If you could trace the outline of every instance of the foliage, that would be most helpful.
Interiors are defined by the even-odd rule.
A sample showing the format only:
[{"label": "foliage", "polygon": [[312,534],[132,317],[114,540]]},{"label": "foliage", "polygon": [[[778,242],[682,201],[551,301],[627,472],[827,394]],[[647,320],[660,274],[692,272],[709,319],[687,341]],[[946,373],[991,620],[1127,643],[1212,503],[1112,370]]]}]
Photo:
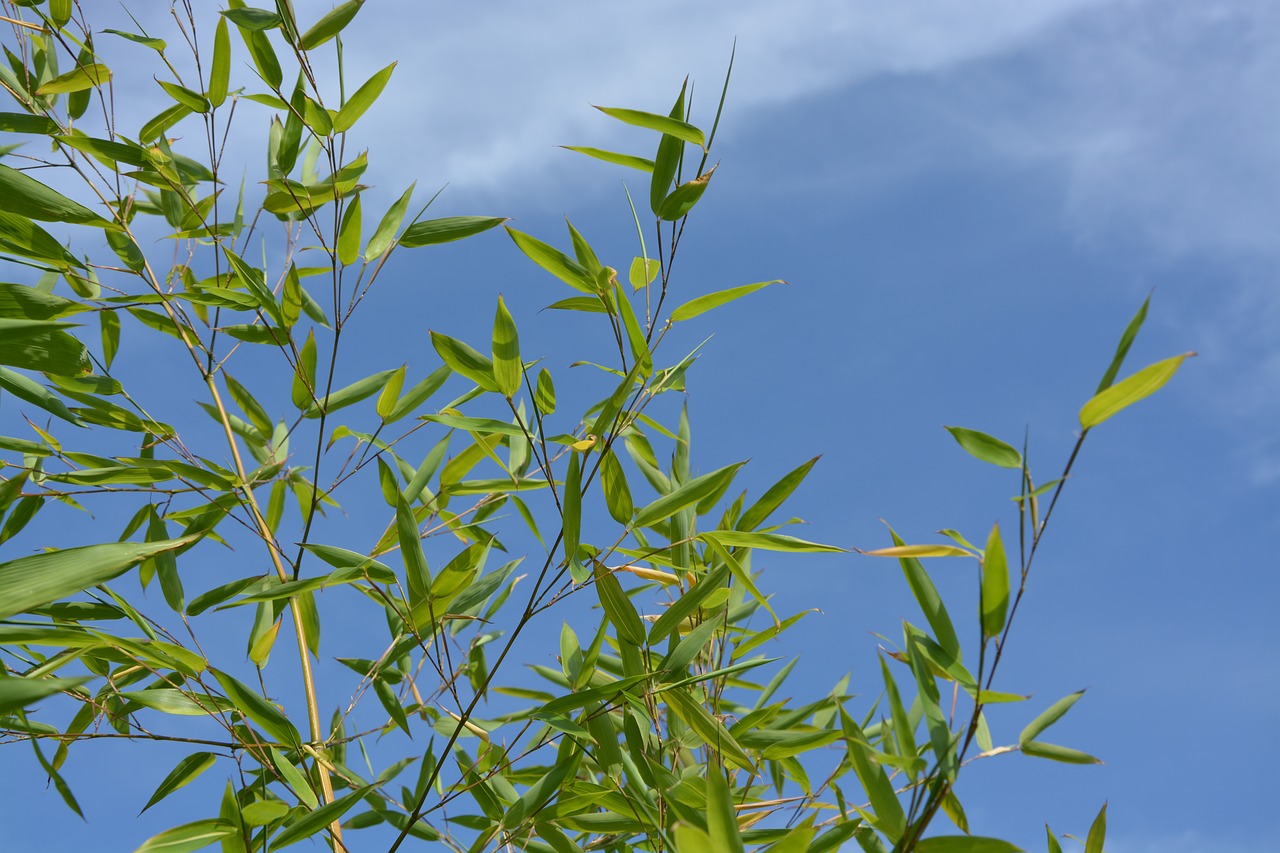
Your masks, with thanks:
[{"label": "foliage", "polygon": [[[174,9],[185,43],[175,47],[142,31],[91,30],[78,1],[12,2],[0,82],[15,103],[0,125],[16,141],[0,150],[0,254],[23,283],[0,283],[0,388],[7,392],[0,530],[0,726],[8,749],[25,742],[72,811],[81,807],[60,773],[80,742],[114,735],[180,745],[187,750],[144,807],[156,807],[211,770],[230,780],[205,817],[150,838],[138,850],[266,850],[321,836],[337,850],[401,846],[410,837],[459,850],[832,851],[851,841],[867,851],[1005,851],[1013,845],[972,835],[954,786],[965,763],[1014,751],[1058,761],[1092,763],[1091,755],[1041,738],[1082,694],[1072,694],[1031,718],[1013,745],[996,746],[984,707],[1026,699],[993,686],[1043,533],[1091,428],[1163,385],[1183,355],[1114,381],[1147,307],[1134,318],[1094,398],[1081,409],[1081,433],[1060,478],[1037,484],[1022,451],[976,430],[950,428],[963,450],[1018,476],[1016,541],[994,526],[980,549],[950,529],[947,544],[894,544],[864,553],[897,559],[928,627],[905,624],[898,648],[883,650],[881,699],[858,706],[844,680],[818,699],[780,699],[792,666],[760,653],[805,614],[776,614],[752,564],[756,551],[804,553],[842,550],[793,536],[778,513],[817,461],[804,462],[755,499],[733,489],[742,462],[699,475],[683,410],[663,424],[659,399],[679,396],[697,352],[670,356],[663,345],[669,329],[774,282],[685,298],[673,275],[685,227],[716,172],[710,158],[724,93],[708,132],[693,123],[686,85],[666,115],[609,107],[603,114],[656,135],[653,159],[581,146],[573,151],[644,173],[649,204],[633,207],[638,255],[608,267],[572,223],[561,248],[492,216],[411,217],[412,185],[386,210],[362,211],[367,154],[346,145],[393,75],[394,63],[362,81],[345,80],[341,35],[363,3],[347,0],[313,23],[297,20],[288,1],[266,11],[242,3],[200,20],[189,3]],[[608,333],[605,352],[580,354],[608,383],[598,401],[572,409],[590,390],[522,350],[518,324],[499,295],[489,342],[429,334],[442,365],[422,374],[397,363],[345,382],[343,334],[385,268],[404,251],[477,236],[497,241],[499,228],[532,263],[572,291],[549,307],[584,314]],[[530,663],[542,687],[514,686],[509,653],[534,617],[571,599],[591,604],[595,628],[561,631],[557,668]],[[169,104],[137,129],[117,123],[113,105],[133,102],[94,45],[109,38],[152,67]],[[982,593],[973,637],[965,642],[921,561],[933,556],[974,560]],[[223,159],[237,104],[271,111],[261,192]],[[333,509],[381,502],[383,527],[373,546],[354,544]],[[320,659],[321,626],[340,618],[386,634],[371,658],[349,630],[327,633],[342,670]],[[293,645],[298,667],[268,666],[278,643]],[[158,375],[177,364],[188,378],[178,391]],[[1085,846],[1101,851],[1105,809]],[[925,834],[941,811],[958,829]],[[48,506],[60,526],[27,525]],[[336,77],[319,67],[333,53]]]}]

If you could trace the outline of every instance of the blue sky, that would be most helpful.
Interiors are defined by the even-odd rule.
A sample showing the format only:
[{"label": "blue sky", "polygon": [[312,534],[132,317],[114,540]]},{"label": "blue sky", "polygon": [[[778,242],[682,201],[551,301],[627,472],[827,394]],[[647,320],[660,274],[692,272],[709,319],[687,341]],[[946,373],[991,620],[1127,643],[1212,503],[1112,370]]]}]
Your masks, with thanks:
[{"label": "blue sky", "polygon": [[[649,153],[650,140],[590,110],[589,103],[666,111],[686,72],[697,81],[696,112],[708,123],[733,38],[739,53],[715,155],[723,161],[682,246],[678,286],[689,295],[769,278],[787,279],[675,337],[671,351],[715,333],[689,382],[695,465],[705,471],[749,457],[744,483],[758,490],[813,454],[824,458],[790,508],[809,522],[806,537],[862,549],[887,544],[879,517],[916,542],[947,526],[980,538],[995,519],[1010,524],[1016,480],[965,456],[941,427],[958,423],[1017,442],[1030,430],[1032,467],[1043,481],[1057,475],[1073,440],[1076,413],[1094,387],[1129,316],[1154,289],[1151,313],[1128,369],[1190,349],[1200,352],[1160,394],[1092,434],[1053,522],[997,688],[1035,694],[1034,706],[992,716],[996,743],[1010,743],[1037,708],[1084,686],[1089,694],[1054,731],[1057,740],[1103,757],[1106,766],[1079,768],[1008,756],[971,767],[959,791],[975,830],[1043,850],[1043,824],[1082,834],[1103,800],[1110,801],[1110,853],[1254,853],[1279,831],[1267,769],[1280,762],[1280,639],[1275,618],[1280,456],[1280,101],[1280,9],[1261,0],[1194,3],[976,0],[972,3],[760,2],[685,4],[656,0],[644,4],[368,3],[346,41],[353,79],[399,59],[392,85],[356,141],[371,148],[367,209],[380,209],[412,179],[429,191],[447,182],[439,211],[514,216],[518,228],[558,242],[566,213],[616,267],[635,252],[621,179],[643,192],[642,182],[555,148],[568,143]],[[564,293],[497,235],[400,260],[373,297],[362,339],[370,349],[395,340],[419,366],[431,362],[425,328],[485,341],[497,290],[517,314],[527,354],[541,344],[553,365],[575,320],[533,313]],[[802,654],[796,689],[820,695],[848,671],[855,692],[878,693],[873,631],[891,636],[917,615],[894,564],[850,555],[764,563],[783,611],[820,607],[776,654]],[[65,833],[65,848],[123,830],[107,812],[75,824],[51,792],[15,788],[7,768],[0,783],[0,824]],[[941,586],[963,601],[970,585],[966,569],[932,566]],[[143,799],[168,767],[138,769]],[[328,6],[297,1],[303,19]]]}]

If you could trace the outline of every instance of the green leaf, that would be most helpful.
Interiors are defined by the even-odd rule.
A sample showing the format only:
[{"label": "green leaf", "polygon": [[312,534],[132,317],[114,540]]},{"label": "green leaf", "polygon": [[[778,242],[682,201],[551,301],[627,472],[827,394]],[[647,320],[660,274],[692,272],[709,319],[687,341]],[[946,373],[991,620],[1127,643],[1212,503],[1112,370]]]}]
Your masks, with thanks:
[{"label": "green leaf", "polygon": [[400,396],[392,411],[385,418],[387,423],[395,422],[416,410],[421,404],[439,389],[451,374],[449,366],[441,366]]},{"label": "green leaf", "polygon": [[44,678],[9,676],[1,676],[0,681],[0,714],[11,714],[20,711],[45,698],[71,689],[89,680],[89,677],[65,678]]},{"label": "green leaf", "polygon": [[701,578],[686,592],[668,606],[650,628],[648,642],[651,647],[663,640],[699,609],[704,601],[716,591],[724,588],[730,576],[730,569],[726,564],[713,569]]},{"label": "green leaf", "polygon": [[168,775],[162,781],[141,811],[143,812],[175,791],[185,786],[215,764],[217,755],[206,752],[197,752],[183,757]]},{"label": "green leaf", "polygon": [[606,615],[616,628],[618,638],[623,641],[638,646],[645,644],[646,634],[645,627],[635,607],[614,574],[601,564],[597,563],[594,570],[596,589]]},{"label": "green leaf", "polygon": [[280,744],[296,750],[301,744],[301,737],[298,731],[283,713],[273,704],[261,695],[225,672],[210,667],[210,670],[222,687],[228,698],[245,717],[257,724]]},{"label": "green leaf", "polygon": [[709,495],[722,492],[732,480],[743,463],[735,463],[694,479],[652,502],[637,512],[631,524],[634,528],[646,527],[665,520],[685,508],[697,503]]},{"label": "green leaf", "polygon": [[678,118],[629,109],[596,106],[594,107],[607,115],[627,124],[657,131],[661,133],[698,146],[705,149],[705,136],[700,129]]},{"label": "green leaf", "polygon": [[609,449],[602,456],[600,464],[601,482],[605,497],[606,507],[611,517],[620,524],[626,525],[630,524],[634,510],[631,493],[623,469],[613,450]]},{"label": "green leaf", "polygon": [[318,418],[322,413],[329,414],[363,400],[382,390],[386,382],[395,374],[397,370],[390,369],[377,372],[329,394],[317,404],[311,405],[303,415],[308,418]]},{"label": "green leaf", "polygon": [[173,83],[157,80],[158,84],[179,104],[196,113],[207,113],[211,107],[210,102],[202,94]]},{"label": "green leaf", "polygon": [[[650,200],[652,213],[657,216],[679,169],[685,145],[679,137],[665,132],[659,143],[650,182]],[[669,115],[670,120],[682,123],[685,116],[685,95],[688,83],[687,77]]]},{"label": "green leaf", "polygon": [[733,301],[770,285],[787,283],[781,280],[770,280],[741,286],[699,296],[685,303],[674,310],[670,316],[671,322],[678,322],[690,319],[715,308]]},{"label": "green leaf", "polygon": [[[661,271],[661,264],[659,260],[635,256],[629,269],[628,278],[634,290],[638,291],[652,283]],[[602,307],[595,310],[603,310]]]},{"label": "green leaf", "polygon": [[314,330],[309,330],[307,338],[301,350],[292,381],[291,390],[291,399],[295,407],[304,411],[311,409],[315,403],[315,384],[317,353]]},{"label": "green leaf", "polygon": [[0,131],[53,136],[59,132],[59,125],[51,119],[44,116],[19,113],[0,112]]},{"label": "green leaf", "polygon": [[220,14],[242,29],[250,31],[264,31],[281,27],[282,21],[278,14],[261,9],[250,7],[246,8],[242,7],[222,11]]},{"label": "green leaf", "polygon": [[559,146],[561,147],[611,164],[620,165],[646,172],[652,172],[654,165],[653,161],[645,158],[588,147],[568,146]]},{"label": "green leaf", "polygon": [[0,202],[0,250],[33,260],[46,262],[60,269],[68,269],[72,267],[83,269],[84,265],[64,248],[62,244],[28,218],[3,211],[4,204]]},{"label": "green leaf", "polygon": [[272,849],[278,849],[315,835],[331,824],[337,821],[361,800],[365,793],[366,788],[360,788],[332,802],[323,805],[293,822],[287,823],[282,831],[275,835],[272,844]]},{"label": "green leaf", "polygon": [[[939,593],[926,571],[918,560],[912,557],[900,557],[899,562],[912,593],[924,614],[941,648],[958,661],[961,657],[961,647],[952,622]],[[891,527],[890,532],[895,545],[902,546],[902,540]]]},{"label": "green leaf", "polygon": [[191,110],[183,104],[176,104],[167,108],[145,123],[140,129],[138,135],[138,142],[147,143],[154,141],[185,117],[191,114]]},{"label": "green leaf", "polygon": [[359,256],[362,233],[362,219],[361,196],[357,195],[345,211],[342,220],[337,243],[337,253],[339,262],[345,266],[349,266],[355,263]]},{"label": "green leaf", "polygon": [[1020,468],[1022,464],[1021,454],[1013,447],[989,435],[965,428],[947,426],[946,428],[961,447],[977,459],[1005,468]]},{"label": "green leaf", "polygon": [[586,580],[587,574],[578,561],[577,552],[580,539],[581,519],[581,467],[582,453],[572,452],[569,460],[562,493],[562,539],[566,564],[574,581],[579,584]]},{"label": "green leaf", "polygon": [[115,35],[135,43],[141,44],[162,54],[168,45],[161,39],[148,37],[137,34],[111,29],[104,29],[102,32]]},{"label": "green leaf", "polygon": [[106,84],[112,79],[112,73],[108,67],[101,64],[94,63],[86,65],[81,65],[48,81],[37,88],[35,94],[41,96],[71,93],[89,89]]},{"label": "green leaf", "polygon": [[720,853],[741,853],[745,850],[739,829],[732,795],[722,773],[719,768],[711,767],[707,771],[707,815],[708,833],[714,849]]},{"label": "green leaf", "polygon": [[469,379],[485,390],[496,392],[498,388],[494,375],[494,365],[490,360],[465,343],[457,339],[432,331],[430,335],[433,346],[444,362],[452,371]]},{"label": "green leaf", "polygon": [[1112,361],[1096,389],[1095,394],[1099,394],[1111,386],[1134,340],[1146,318],[1150,297],[1148,296],[1127,326],[1118,344],[1117,349]]},{"label": "green leaf", "polygon": [[0,620],[59,600],[118,576],[140,561],[160,553],[181,548],[196,540],[194,536],[177,539],[145,543],[122,542],[93,545],[35,554],[0,564]]},{"label": "green leaf", "polygon": [[658,215],[661,220],[672,222],[679,220],[686,216],[698,202],[704,193],[717,166],[713,166],[710,170],[698,177],[681,185],[665,198],[659,208]]},{"label": "green leaf", "polygon": [[981,563],[982,576],[981,587],[982,608],[981,617],[984,639],[997,637],[1004,628],[1008,609],[1010,589],[1009,567],[998,523],[992,527]]},{"label": "green leaf", "polygon": [[843,731],[847,741],[847,751],[848,757],[875,813],[875,826],[888,837],[890,841],[896,843],[908,827],[906,817],[892,783],[882,766],[876,763],[871,754],[871,747],[866,735],[854,720],[841,708],[839,713]]},{"label": "green leaf", "polygon": [[499,294],[492,339],[493,375],[498,392],[510,399],[520,392],[523,382],[523,369],[516,325],[500,293]]},{"label": "green leaf", "polygon": [[263,271],[249,265],[224,245],[224,252],[231,264],[236,276],[245,286],[258,302],[262,310],[279,326],[285,326],[283,312],[271,289],[266,285]]},{"label": "green leaf", "polygon": [[1107,823],[1107,804],[1105,803],[1092,824],[1086,840],[1084,853],[1103,853],[1103,846],[1105,839]]},{"label": "green leaf", "polygon": [[754,503],[744,511],[735,525],[735,529],[742,531],[751,531],[758,527],[788,498],[807,476],[820,457],[814,457],[790,472],[773,485]]},{"label": "green leaf", "polygon": [[682,688],[668,690],[662,694],[667,705],[689,728],[701,741],[720,753],[726,761],[746,770],[755,770],[750,757],[719,720]]},{"label": "green leaf", "polygon": [[556,407],[556,398],[554,384],[550,372],[545,368],[541,368],[538,376],[534,398],[535,405],[544,416],[554,414]]},{"label": "green leaf", "polygon": [[1078,764],[1103,764],[1101,760],[1080,750],[1037,741],[1028,741],[1019,745],[1025,755],[1053,760],[1065,763]]},{"label": "green leaf", "polygon": [[713,539],[728,547],[758,548],[764,550],[800,553],[843,553],[847,550],[836,546],[812,542],[783,534],[729,530],[717,530],[699,534],[699,539]]},{"label": "green leaf", "polygon": [[1195,352],[1189,352],[1150,365],[1100,392],[1084,405],[1080,412],[1080,424],[1086,430],[1102,423],[1120,411],[1154,393],[1169,381],[1186,358],[1196,356]]},{"label": "green leaf", "polygon": [[61,329],[72,324],[53,321],[0,318],[0,364],[8,364],[24,369],[66,376],[87,375],[92,369],[87,350],[77,339]]},{"label": "green leaf", "polygon": [[203,819],[172,828],[150,838],[133,853],[192,853],[236,834],[239,830],[230,821],[219,819]]},{"label": "green leaf", "polygon": [[529,235],[508,226],[504,226],[507,232],[520,250],[535,263],[545,270],[576,289],[588,293],[596,293],[594,280],[590,273],[580,264],[553,247]]},{"label": "green leaf", "polygon": [[1003,840],[965,835],[966,836],[936,836],[919,840],[914,849],[920,853],[1021,853],[1021,848]]},{"label": "green leaf", "polygon": [[431,578],[418,527],[412,508],[402,495],[397,494],[396,517],[396,526],[397,536],[405,566],[408,592],[411,607],[426,599],[431,585]]},{"label": "green leaf", "polygon": [[0,164],[0,210],[35,220],[61,222],[111,228],[112,223],[100,217],[87,208],[13,168]]},{"label": "green leaf", "polygon": [[339,34],[346,25],[352,20],[363,5],[364,0],[347,0],[328,12],[302,34],[299,40],[299,46],[305,50],[312,50]]},{"label": "green leaf", "polygon": [[[356,90],[340,109],[333,121],[333,129],[335,133],[347,132],[376,101],[389,81],[396,66],[394,62],[377,72]],[[382,246],[382,251],[367,250],[366,257],[371,259],[380,255],[390,243],[389,238],[386,244]],[[408,197],[412,190],[412,185],[400,201],[407,205]],[[391,229],[392,236],[399,223],[398,218]],[[400,219],[404,213],[404,206],[400,206]]]},{"label": "green leaf", "polygon": [[225,101],[228,90],[230,67],[230,47],[229,34],[226,19],[220,16],[215,27],[213,53],[208,88],[206,95],[213,107],[221,106]]},{"label": "green leaf", "polygon": [[1064,715],[1084,694],[1083,690],[1071,694],[1059,700],[1039,715],[1023,729],[1019,736],[1019,743],[1024,744],[1029,741],[1033,741],[1045,730]]},{"label": "green leaf", "polygon": [[864,551],[859,549],[859,553],[868,556],[876,556],[906,558],[963,557],[971,557],[976,555],[960,547],[945,545],[898,545],[891,547]]},{"label": "green leaf", "polygon": [[504,217],[456,216],[416,222],[405,229],[398,242],[402,247],[412,248],[443,243],[463,239],[493,228],[508,220]]}]

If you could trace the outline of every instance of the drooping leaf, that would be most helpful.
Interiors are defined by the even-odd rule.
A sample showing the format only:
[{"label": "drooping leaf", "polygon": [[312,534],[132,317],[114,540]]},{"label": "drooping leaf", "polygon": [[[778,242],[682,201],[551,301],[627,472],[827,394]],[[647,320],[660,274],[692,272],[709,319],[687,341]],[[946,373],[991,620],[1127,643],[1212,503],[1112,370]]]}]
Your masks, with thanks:
[{"label": "drooping leaf", "polygon": [[97,227],[111,227],[112,223],[80,204],[21,172],[0,163],[0,210],[34,220],[87,225]]},{"label": "drooping leaf", "polygon": [[520,250],[540,267],[576,289],[588,293],[595,293],[594,280],[590,273],[577,262],[553,247],[529,235],[508,226],[504,226],[507,232]]},{"label": "drooping leaf", "polygon": [[181,548],[195,541],[194,536],[177,539],[143,543],[124,542],[93,545],[41,553],[23,557],[0,564],[0,618],[6,618],[59,600],[118,576],[139,562],[156,554]]},{"label": "drooping leaf", "polygon": [[947,426],[946,428],[961,447],[977,459],[1002,467],[1011,468],[1020,468],[1022,464],[1021,454],[1013,447],[987,434],[965,428]]}]

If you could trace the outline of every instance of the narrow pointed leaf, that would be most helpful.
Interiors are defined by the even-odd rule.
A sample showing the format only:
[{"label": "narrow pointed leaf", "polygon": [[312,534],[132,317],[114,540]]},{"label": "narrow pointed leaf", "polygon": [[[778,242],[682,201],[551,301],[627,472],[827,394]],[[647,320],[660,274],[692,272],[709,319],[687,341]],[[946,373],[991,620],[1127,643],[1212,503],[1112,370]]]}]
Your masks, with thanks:
[{"label": "narrow pointed leaf", "polygon": [[1101,760],[1080,750],[1063,746],[1036,741],[1027,741],[1019,746],[1024,755],[1073,764],[1103,764]]},{"label": "narrow pointed leaf", "polygon": [[588,271],[577,262],[553,247],[529,235],[505,225],[505,229],[520,250],[540,267],[576,289],[589,293],[595,293],[594,280]]},{"label": "narrow pointed leaf", "polygon": [[398,242],[402,247],[409,248],[438,244],[463,239],[484,232],[508,220],[502,217],[468,216],[456,216],[417,222],[405,229]]},{"label": "narrow pointed leaf", "polygon": [[1035,740],[1040,734],[1060,718],[1085,694],[1082,689],[1059,700],[1039,715],[1023,729],[1019,736],[1019,744]]},{"label": "narrow pointed leaf", "polygon": [[87,208],[16,169],[0,163],[0,210],[35,220],[88,225],[98,227],[110,227],[111,223]]},{"label": "narrow pointed leaf", "polygon": [[1008,609],[1010,589],[1009,570],[1005,551],[998,524],[992,527],[981,563],[982,573],[981,589],[982,593],[982,607],[981,620],[985,639],[998,636],[1004,627]]},{"label": "narrow pointed leaf", "polygon": [[118,576],[142,560],[163,552],[175,550],[195,541],[193,536],[179,539],[142,543],[125,542],[94,545],[35,554],[0,564],[0,620],[59,600]]},{"label": "narrow pointed leaf", "polygon": [[961,447],[977,459],[1002,467],[1011,468],[1020,468],[1022,464],[1021,454],[1013,447],[987,434],[965,428],[947,426],[946,428]]},{"label": "narrow pointed leaf", "polygon": [[347,24],[352,20],[363,5],[364,0],[347,0],[329,11],[299,37],[299,46],[305,50],[312,50],[338,35]]},{"label": "narrow pointed leaf", "polygon": [[561,147],[611,164],[620,165],[646,172],[653,172],[653,161],[642,157],[588,147],[568,146]]},{"label": "narrow pointed leaf", "polygon": [[731,547],[756,548],[764,550],[800,553],[842,553],[847,550],[836,546],[812,542],[783,534],[729,530],[716,530],[701,534],[698,538],[714,539],[723,545]]},{"label": "narrow pointed leaf", "polygon": [[112,73],[108,67],[101,64],[94,63],[86,65],[79,66],[44,83],[36,90],[35,94],[43,96],[72,93],[89,89],[106,84],[112,79]]},{"label": "narrow pointed leaf", "polygon": [[695,145],[705,148],[705,135],[700,129],[680,119],[662,115],[629,109],[596,106],[594,107],[607,115],[627,124],[657,131]]},{"label": "narrow pointed leaf", "polygon": [[162,781],[141,811],[144,812],[152,806],[169,795],[192,781],[216,762],[216,754],[205,752],[197,752],[184,757]]},{"label": "narrow pointed leaf", "polygon": [[134,853],[191,853],[205,848],[235,834],[238,830],[230,821],[219,819],[204,819],[169,829],[150,838],[134,851]]},{"label": "narrow pointed leaf", "polygon": [[683,509],[697,503],[709,495],[723,491],[728,482],[730,482],[744,463],[735,463],[694,479],[652,502],[637,512],[632,524],[633,527],[645,527],[668,518]]},{"label": "narrow pointed leaf", "polygon": [[1107,804],[1105,803],[1092,824],[1086,840],[1084,853],[1103,853],[1107,824]]},{"label": "narrow pointed leaf", "polygon": [[[336,134],[348,131],[375,102],[387,84],[397,64],[394,62],[377,72],[356,90],[339,110],[333,121],[333,129]],[[381,255],[381,251],[368,253],[367,257],[372,258]],[[398,220],[392,230],[392,234],[399,224]],[[385,245],[381,247],[385,251]]]},{"label": "narrow pointed leaf", "polygon": [[523,383],[523,371],[516,325],[500,293],[498,300],[492,338],[493,376],[498,392],[510,399],[518,393]]},{"label": "narrow pointed leaf", "polygon": [[786,283],[781,280],[770,280],[741,286],[699,296],[683,304],[674,310],[670,316],[671,322],[678,322],[690,319],[708,311],[741,298],[749,294],[774,284]]},{"label": "narrow pointed leaf", "polygon": [[1112,385],[1099,393],[1083,406],[1080,412],[1080,425],[1086,429],[1099,425],[1122,410],[1154,393],[1169,381],[1186,358],[1194,356],[1193,351],[1158,362],[1140,370],[1116,384]]},{"label": "narrow pointed leaf", "polygon": [[486,391],[499,391],[494,375],[494,367],[492,361],[465,343],[454,338],[432,331],[430,333],[432,344],[441,358],[452,371],[471,380]]}]

